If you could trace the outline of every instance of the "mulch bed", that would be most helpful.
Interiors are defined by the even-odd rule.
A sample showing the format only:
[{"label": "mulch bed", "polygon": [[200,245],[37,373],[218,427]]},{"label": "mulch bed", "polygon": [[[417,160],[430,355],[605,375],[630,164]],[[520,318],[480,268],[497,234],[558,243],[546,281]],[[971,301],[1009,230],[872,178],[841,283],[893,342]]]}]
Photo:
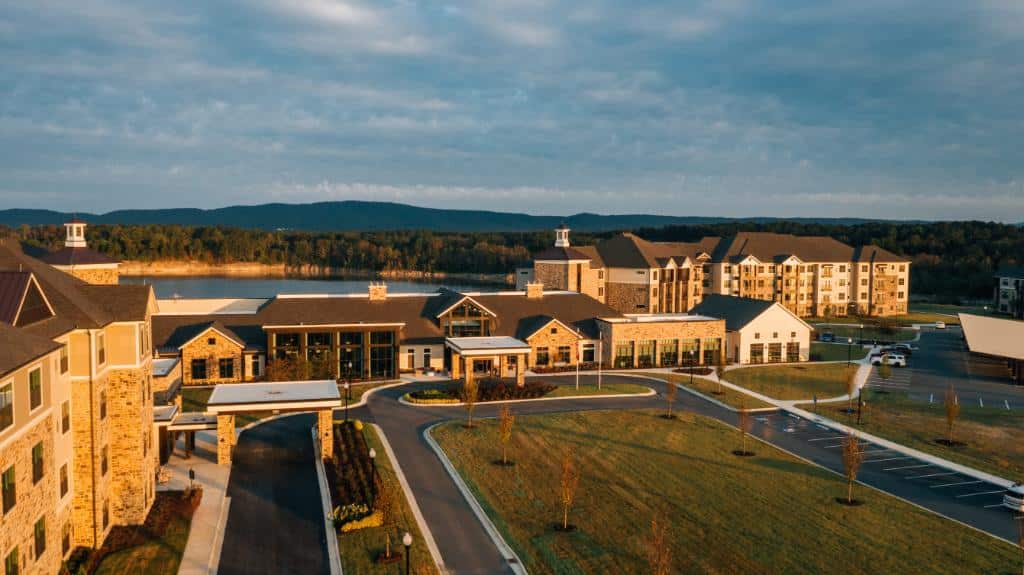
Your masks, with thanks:
[{"label": "mulch bed", "polygon": [[74,553],[68,562],[71,573],[93,573],[107,556],[126,549],[139,546],[162,537],[173,519],[177,517],[185,517],[190,521],[202,498],[202,488],[196,488],[190,491],[159,491],[143,525],[127,526],[113,526],[101,548],[91,552],[82,548]]},{"label": "mulch bed", "polygon": [[554,530],[558,532],[569,533],[575,532],[577,530],[577,526],[571,523],[565,526],[561,523],[557,523],[553,525]]},{"label": "mulch bed", "polygon": [[967,445],[966,443],[958,440],[953,440],[951,441],[945,438],[938,438],[933,440],[934,442],[944,446],[953,448],[958,447],[962,447]]},{"label": "mulch bed", "polygon": [[376,486],[374,480],[373,462],[369,456],[369,448],[362,432],[356,428],[353,421],[334,425],[334,458],[325,461],[325,470],[331,490],[332,507],[339,507],[352,504],[365,504],[370,508],[376,494]]},{"label": "mulch bed", "polygon": [[[521,387],[503,382],[489,382],[481,381],[478,386],[477,402],[482,402],[524,399],[534,399],[542,397],[557,389],[556,385],[534,381],[527,382]],[[441,398],[464,401],[462,386],[458,385],[450,385],[442,388],[417,391],[408,394],[413,399],[434,399]]]},{"label": "mulch bed", "polygon": [[755,452],[749,451],[737,450],[733,450],[732,453],[733,455],[741,457],[750,457],[755,455]]},{"label": "mulch bed", "polygon": [[857,499],[849,500],[843,497],[836,497],[835,500],[839,504],[850,507],[855,507],[863,505],[865,502]]}]

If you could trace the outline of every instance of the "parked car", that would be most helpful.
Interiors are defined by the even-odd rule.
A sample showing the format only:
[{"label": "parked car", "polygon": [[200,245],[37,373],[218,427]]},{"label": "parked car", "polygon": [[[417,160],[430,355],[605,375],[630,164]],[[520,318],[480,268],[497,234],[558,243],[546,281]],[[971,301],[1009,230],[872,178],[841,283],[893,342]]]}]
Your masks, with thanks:
[{"label": "parked car", "polygon": [[906,367],[906,358],[903,354],[891,353],[884,353],[880,356],[876,357],[872,359],[872,364],[876,366],[882,365],[883,363],[895,367]]},{"label": "parked car", "polygon": [[911,356],[918,348],[912,346],[908,344],[899,343],[888,347],[888,349],[894,352],[902,354],[907,356]]},{"label": "parked car", "polygon": [[1016,483],[1008,488],[1004,496],[1003,505],[1015,512],[1024,512],[1024,484]]},{"label": "parked car", "polygon": [[819,339],[822,342],[826,342],[830,343],[834,342],[834,334],[830,332],[827,332],[820,334]]},{"label": "parked car", "polygon": [[937,329],[946,329],[946,323],[943,321],[936,321],[934,324],[934,328]]}]

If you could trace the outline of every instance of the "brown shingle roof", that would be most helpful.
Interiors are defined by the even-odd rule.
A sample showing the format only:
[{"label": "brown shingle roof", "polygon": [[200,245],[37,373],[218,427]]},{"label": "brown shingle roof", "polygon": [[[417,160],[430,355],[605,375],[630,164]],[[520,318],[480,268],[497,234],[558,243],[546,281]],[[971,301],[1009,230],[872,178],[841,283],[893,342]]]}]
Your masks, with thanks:
[{"label": "brown shingle roof", "polygon": [[561,261],[574,260],[589,259],[589,257],[578,249],[573,247],[549,247],[533,256],[535,260],[554,260]]},{"label": "brown shingle roof", "polygon": [[855,253],[855,257],[854,261],[863,262],[884,262],[888,263],[903,262],[909,261],[907,258],[901,257],[880,247],[872,245],[858,247]]},{"label": "brown shingle roof", "polygon": [[236,338],[245,344],[246,349],[265,349],[266,337],[254,315],[181,316],[171,316],[159,315],[153,316],[152,325],[154,347],[159,351],[165,353],[175,353],[179,347],[192,339],[210,327],[215,327],[230,337]]},{"label": "brown shingle roof", "polygon": [[701,315],[725,320],[727,331],[738,331],[776,304],[772,301],[716,294],[706,294],[700,303],[693,307],[689,313],[696,315]]},{"label": "brown shingle roof", "polygon": [[125,285],[86,285],[79,288],[93,301],[106,311],[114,321],[144,321],[153,296],[152,285],[127,284]]},{"label": "brown shingle roof", "polygon": [[31,272],[23,271],[0,271],[0,322],[14,325],[23,298],[31,280]]},{"label": "brown shingle roof", "polygon": [[4,375],[25,365],[59,348],[60,344],[48,338],[27,333],[22,329],[16,328],[6,323],[0,322],[0,346],[0,375]]},{"label": "brown shingle roof", "polygon": [[61,249],[44,255],[39,258],[44,262],[56,266],[88,265],[103,264],[115,264],[119,263],[117,260],[86,247],[65,247]]},{"label": "brown shingle roof", "polygon": [[750,255],[763,262],[773,262],[779,256],[795,255],[803,261],[810,262],[853,261],[854,248],[832,238],[823,236],[800,236],[763,232],[740,232],[719,242],[711,258],[715,262],[737,262]]}]

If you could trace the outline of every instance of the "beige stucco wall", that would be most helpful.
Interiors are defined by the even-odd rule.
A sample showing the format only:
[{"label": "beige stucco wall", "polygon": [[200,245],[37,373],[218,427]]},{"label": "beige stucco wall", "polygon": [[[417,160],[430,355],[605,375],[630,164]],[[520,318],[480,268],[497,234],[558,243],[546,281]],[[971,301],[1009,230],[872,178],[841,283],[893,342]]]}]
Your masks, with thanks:
[{"label": "beige stucco wall", "polygon": [[[429,367],[439,371],[444,369],[444,344],[421,344],[419,345],[401,345],[399,352],[400,367],[401,371],[405,372],[413,370],[422,370]],[[410,369],[408,361],[408,357],[410,348],[414,351],[414,366]],[[424,364],[424,349],[430,349],[430,362],[428,367]]]}]

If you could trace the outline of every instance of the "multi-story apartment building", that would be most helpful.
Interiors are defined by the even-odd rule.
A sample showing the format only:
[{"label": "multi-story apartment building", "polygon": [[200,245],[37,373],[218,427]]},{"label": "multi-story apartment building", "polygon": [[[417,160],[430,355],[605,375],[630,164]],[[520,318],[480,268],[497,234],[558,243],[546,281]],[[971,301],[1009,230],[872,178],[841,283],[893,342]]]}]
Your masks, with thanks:
[{"label": "multi-story apartment building", "polygon": [[1021,301],[1021,297],[1024,292],[1024,267],[1001,267],[995,275],[996,283],[994,294],[995,308],[998,312],[1008,314],[1017,319],[1024,319],[1024,302]]},{"label": "multi-story apartment building", "polygon": [[[0,466],[3,513],[0,523],[0,551],[8,573],[55,573],[72,548],[77,546],[100,547],[113,525],[143,523],[155,497],[156,454],[154,447],[151,371],[152,356],[150,318],[156,306],[151,287],[120,285],[106,273],[92,274],[99,283],[92,284],[25,254],[16,240],[3,238],[0,242]],[[69,225],[69,239],[81,231]],[[80,245],[77,254],[89,257]]]},{"label": "multi-story apartment building", "polygon": [[801,317],[856,314],[882,316],[906,313],[909,299],[909,261],[876,246],[851,247],[831,238],[744,231],[728,238],[707,237],[696,243],[651,243],[631,234],[622,234],[590,246],[570,246],[568,228],[557,228],[555,246],[536,254],[532,268],[517,270],[517,285],[521,287],[535,280],[547,288],[582,292],[623,313],[667,313],[688,311],[707,293],[777,301]]}]

